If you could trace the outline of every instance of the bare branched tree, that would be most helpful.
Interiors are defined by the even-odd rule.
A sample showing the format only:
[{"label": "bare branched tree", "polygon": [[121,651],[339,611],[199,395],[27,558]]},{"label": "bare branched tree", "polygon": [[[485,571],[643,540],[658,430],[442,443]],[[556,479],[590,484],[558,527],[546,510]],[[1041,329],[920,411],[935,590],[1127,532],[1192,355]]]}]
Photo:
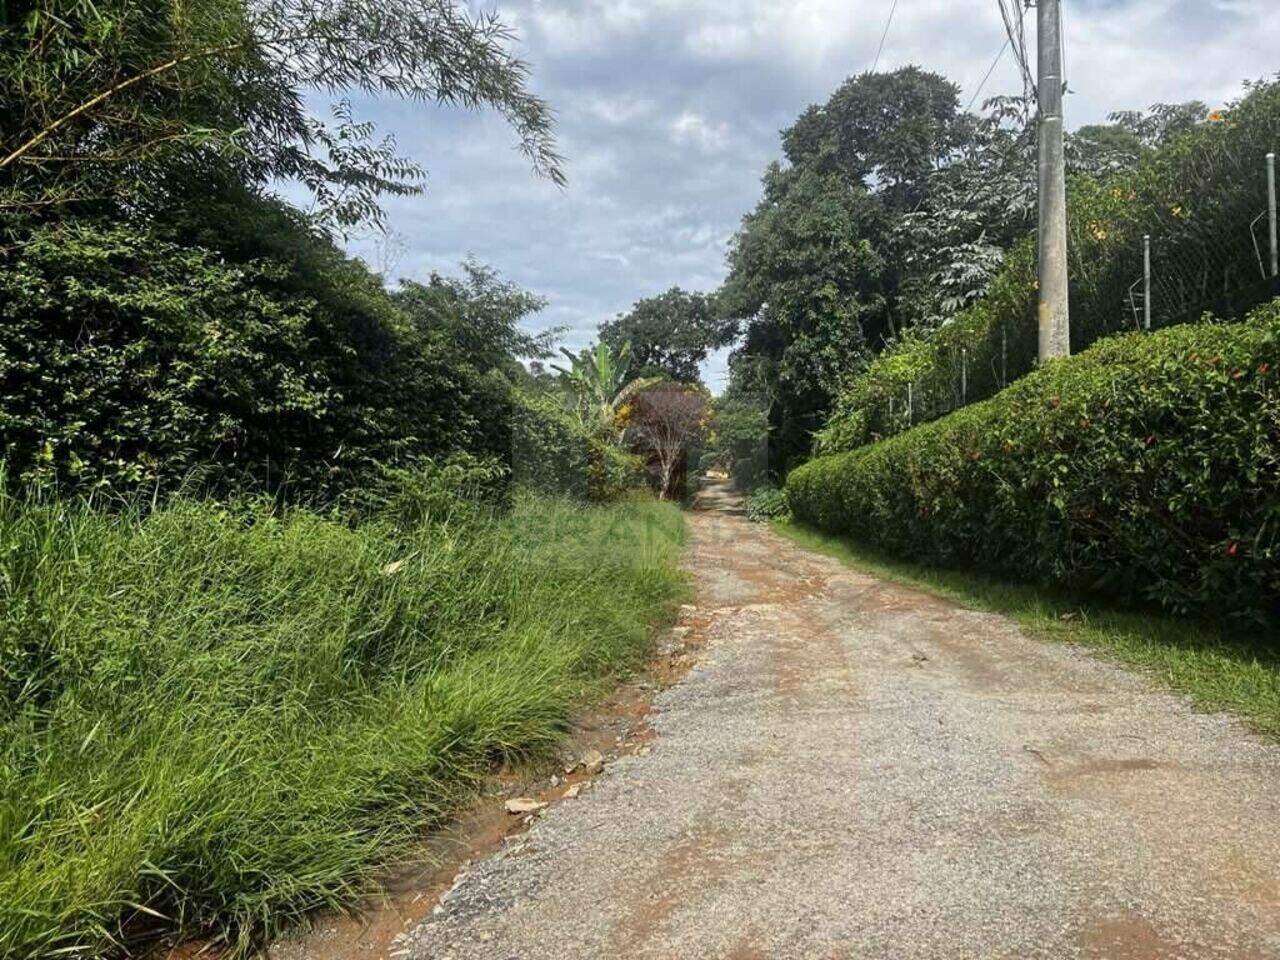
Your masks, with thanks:
[{"label": "bare branched tree", "polygon": [[712,411],[705,392],[689,385],[674,383],[659,383],[640,392],[631,402],[625,417],[627,426],[625,436],[632,449],[649,460],[651,467],[656,468],[658,493],[661,499],[670,499],[673,494],[674,482],[681,467],[686,466],[690,452],[706,432]]}]

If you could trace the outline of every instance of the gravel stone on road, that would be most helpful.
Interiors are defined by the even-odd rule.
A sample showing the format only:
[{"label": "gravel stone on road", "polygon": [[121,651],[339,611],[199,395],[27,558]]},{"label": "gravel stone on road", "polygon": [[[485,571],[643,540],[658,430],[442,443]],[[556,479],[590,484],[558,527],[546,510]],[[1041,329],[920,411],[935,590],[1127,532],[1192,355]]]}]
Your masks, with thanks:
[{"label": "gravel stone on road", "polygon": [[697,584],[697,627],[705,647],[684,681],[658,695],[650,721],[657,735],[649,752],[610,762],[595,787],[575,802],[556,805],[500,854],[472,865],[434,916],[403,938],[401,955],[412,960],[559,960],[563,958],[911,960],[915,958],[1173,960],[1280,958],[1280,749],[1221,715],[1206,715],[1145,679],[1075,648],[1032,641],[1009,621],[857,572],[746,521],[738,499],[716,486],[698,500],[688,564]]}]

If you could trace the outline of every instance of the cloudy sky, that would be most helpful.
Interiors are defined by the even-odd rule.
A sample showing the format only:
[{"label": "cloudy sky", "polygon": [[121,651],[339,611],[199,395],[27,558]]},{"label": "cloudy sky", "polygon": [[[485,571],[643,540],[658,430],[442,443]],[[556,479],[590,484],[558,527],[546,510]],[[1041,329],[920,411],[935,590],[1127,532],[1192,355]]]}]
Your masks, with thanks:
[{"label": "cloudy sky", "polygon": [[[578,347],[592,339],[596,326],[640,298],[672,287],[713,290],[723,277],[726,245],[743,214],[755,204],[765,163],[778,155],[778,134],[807,104],[823,101],[845,77],[871,68],[894,0],[491,0],[472,9],[497,12],[519,34],[518,53],[532,65],[532,87],[554,105],[570,183],[563,191],[531,174],[502,121],[491,115],[386,101],[356,101],[357,111],[397,137],[403,152],[426,164],[431,176],[426,194],[389,203],[391,239],[353,239],[351,249],[393,278],[451,271],[470,254],[551,303],[532,325],[570,327],[565,343]],[[1280,15],[1275,0],[1065,0],[1070,126],[1097,121],[1113,110],[1196,97],[1219,105],[1239,91],[1242,80],[1280,72]],[[968,102],[1004,40],[996,0],[899,0],[880,61],[881,70],[914,63],[944,74],[960,85]],[[1020,90],[1016,66],[1007,54],[983,91],[983,97]],[[724,380],[723,358],[715,358],[705,372],[713,389]]]}]

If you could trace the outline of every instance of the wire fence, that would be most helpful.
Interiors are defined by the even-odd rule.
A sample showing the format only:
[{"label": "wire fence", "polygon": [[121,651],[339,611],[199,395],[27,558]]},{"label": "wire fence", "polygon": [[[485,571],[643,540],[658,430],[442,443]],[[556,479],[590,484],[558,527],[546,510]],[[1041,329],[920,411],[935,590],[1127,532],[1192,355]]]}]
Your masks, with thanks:
[{"label": "wire fence", "polygon": [[[1073,223],[1076,242],[1072,268],[1072,347],[1077,351],[1102,336],[1127,331],[1145,332],[1196,320],[1208,312],[1225,319],[1240,318],[1253,307],[1280,295],[1280,252],[1274,154],[1254,158],[1251,169],[1234,158],[1221,158],[1214,177],[1235,177],[1231,188],[1215,195],[1210,192],[1184,203],[1180,197],[1144,206],[1146,213],[1157,212],[1145,222],[1107,223],[1105,230],[1094,222]],[[1036,366],[1037,332],[1033,278],[1026,278],[1031,300],[999,322],[974,324],[974,329],[955,331],[940,328],[930,343],[930,362],[919,378],[876,391],[861,408],[867,437],[888,436],[942,416],[994,394]],[[1106,231],[1124,236],[1120,249]]]}]

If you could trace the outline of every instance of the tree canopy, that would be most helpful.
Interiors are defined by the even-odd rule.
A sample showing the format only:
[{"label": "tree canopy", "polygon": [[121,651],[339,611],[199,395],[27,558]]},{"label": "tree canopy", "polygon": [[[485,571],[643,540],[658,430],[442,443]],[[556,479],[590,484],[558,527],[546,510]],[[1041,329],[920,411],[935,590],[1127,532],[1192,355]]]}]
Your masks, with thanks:
[{"label": "tree canopy", "polygon": [[713,298],[701,293],[687,292],[677,286],[664,293],[638,301],[630,311],[600,325],[600,338],[616,351],[630,343],[632,372],[639,377],[663,376],[677,382],[698,383],[701,365],[710,351],[726,344],[733,335],[733,326],[719,315]]},{"label": "tree canopy", "polygon": [[361,90],[423,102],[492,108],[507,118],[535,169],[563,181],[548,105],[526,89],[527,66],[509,52],[510,31],[493,15],[474,16],[454,0],[205,0],[177,5],[154,0],[10,0],[4,5],[9,23],[0,40],[0,210],[40,213],[53,204],[161,210],[194,188],[230,182],[264,187],[275,179],[299,180],[317,196],[321,217],[339,227],[380,220],[379,196],[421,190],[422,168],[397,154],[392,139],[375,141],[372,125],[354,120],[349,106],[340,99],[328,123],[307,114],[304,93]]},{"label": "tree canopy", "polygon": [[[543,404],[523,404],[521,359],[549,356],[557,331],[529,334],[520,323],[543,303],[478,263],[466,262],[460,276],[405,280],[396,290],[337,245],[348,227],[381,223],[380,197],[421,190],[423,170],[355,114],[343,95],[353,91],[494,110],[506,118],[535,170],[562,181],[549,107],[527,89],[527,67],[510,50],[512,35],[502,22],[454,0],[204,0],[174,5],[149,0],[6,0],[0,46],[0,436],[8,476],[30,482],[124,493],[139,486],[166,492],[192,480],[216,490],[255,490],[325,502],[367,484],[383,470],[462,453],[510,463],[516,425],[530,438],[537,423],[585,463],[585,432],[570,437]],[[301,182],[315,197],[312,214],[274,198],[277,183]],[[329,120],[313,117],[304,98],[318,91],[337,97]]]},{"label": "tree canopy", "polygon": [[[730,376],[767,380],[769,467],[779,474],[810,453],[813,432],[822,426],[839,391],[877,354],[908,335],[925,335],[947,325],[985,294],[1011,249],[1033,229],[1036,205],[1034,104],[1025,98],[995,97],[976,115],[960,108],[957,87],[945,78],[913,66],[886,73],[865,73],[846,80],[824,104],[809,106],[781,136],[782,160],[766,168],[760,203],[746,215],[730,247],[727,279],[716,297],[721,317],[741,331]],[[1068,140],[1072,174],[1099,176],[1120,168],[1201,124],[1208,113],[1203,103],[1192,102],[1112,115],[1111,124],[1084,128]]]},{"label": "tree canopy", "polygon": [[762,201],[745,218],[730,248],[728,276],[720,296],[721,314],[744,330],[738,353],[766,359],[772,386],[770,462],[779,470],[808,452],[811,433],[820,426],[841,383],[903,326],[901,298],[911,271],[925,272],[915,235],[899,229],[902,216],[921,210],[931,197],[936,169],[975,136],[975,122],[959,110],[956,86],[937,75],[910,66],[889,74],[863,74],[847,80],[824,105],[809,107],[781,137],[786,164],[774,163],[764,172]]},{"label": "tree canopy", "polygon": [[404,279],[392,297],[409,319],[424,331],[447,339],[458,347],[471,363],[483,369],[500,369],[511,374],[521,359],[545,359],[553,355],[555,342],[562,331],[555,328],[534,334],[522,329],[521,321],[545,308],[546,300],[502,279],[493,268],[468,258],[462,265],[462,277],[449,277],[433,273],[425,283]]}]

